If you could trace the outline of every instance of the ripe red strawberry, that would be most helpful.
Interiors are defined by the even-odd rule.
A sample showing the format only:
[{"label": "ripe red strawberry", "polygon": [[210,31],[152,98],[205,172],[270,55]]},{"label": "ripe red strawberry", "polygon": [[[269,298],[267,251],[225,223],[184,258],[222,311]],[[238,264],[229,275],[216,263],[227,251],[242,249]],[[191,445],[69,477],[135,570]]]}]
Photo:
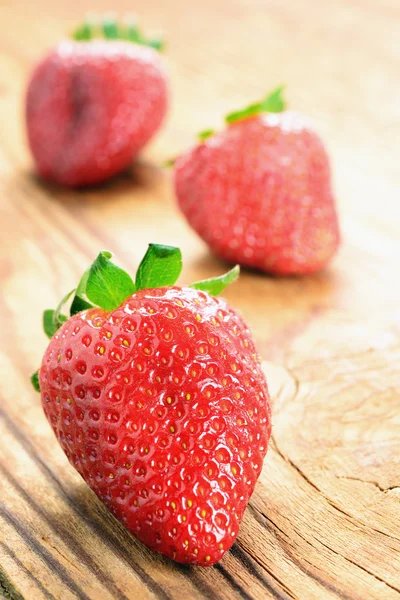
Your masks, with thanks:
[{"label": "ripe red strawberry", "polygon": [[167,93],[165,76],[160,57],[154,47],[160,44],[156,40],[148,41],[149,47],[136,29],[122,29],[111,23],[105,23],[104,28],[105,40],[91,38],[97,32],[88,27],[78,30],[75,40],[66,40],[53,49],[35,69],[28,87],[26,103],[26,119],[29,142],[40,176],[70,186],[80,186],[100,182],[125,169],[158,129],[165,115],[167,106]]},{"label": "ripe red strawberry", "polygon": [[[174,285],[181,269],[181,255],[177,248],[151,245],[138,270],[135,284],[127,274],[109,261],[110,253],[101,253],[81,280],[71,306],[71,317],[67,320],[58,310],[44,313],[44,327],[51,339],[39,371],[31,380],[40,388],[44,411],[66,455],[84,479],[115,516],[138,538],[151,549],[179,562],[208,566],[219,560],[235,541],[242,516],[261,470],[270,435],[271,423],[268,391],[251,335],[242,318],[225,302],[206,293],[218,293],[239,274],[237,267],[222,277],[181,288]],[[88,308],[93,302],[99,308]]]},{"label": "ripe red strawberry", "polygon": [[227,126],[220,134],[209,131],[200,135],[201,143],[178,159],[175,164],[175,187],[179,204],[188,221],[197,232],[221,258],[275,274],[305,274],[317,271],[324,267],[337,249],[339,241],[339,229],[331,188],[329,162],[324,146],[306,118],[290,112],[283,112],[282,88],[278,88],[262,102],[227,116]]}]

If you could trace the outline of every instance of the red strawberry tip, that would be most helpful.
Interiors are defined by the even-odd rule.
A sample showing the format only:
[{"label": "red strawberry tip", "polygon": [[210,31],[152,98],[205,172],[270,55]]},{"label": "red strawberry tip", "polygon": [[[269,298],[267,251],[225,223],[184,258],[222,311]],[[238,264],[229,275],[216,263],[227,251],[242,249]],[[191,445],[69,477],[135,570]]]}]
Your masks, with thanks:
[{"label": "red strawberry tip", "polygon": [[146,38],[139,28],[134,18],[124,18],[122,23],[118,22],[116,15],[109,13],[100,18],[95,15],[89,14],[81,25],[72,33],[71,37],[77,41],[89,41],[96,38],[102,38],[108,40],[121,40],[151,47],[160,52],[165,49],[165,42],[160,35]]},{"label": "red strawberry tip", "polygon": [[[70,318],[64,314],[64,308],[72,298],[69,311],[70,317],[86,309],[97,307],[107,311],[111,311],[119,307],[127,298],[140,290],[174,286],[180,275],[182,268],[182,257],[180,249],[176,247],[157,244],[150,244],[137,270],[135,280],[125,271],[111,261],[112,255],[109,251],[101,251],[92,264],[84,273],[77,287],[65,295],[55,310],[51,309],[46,309],[43,314],[43,329],[47,336],[51,339],[58,329]],[[190,287],[207,292],[211,295],[218,295],[239,277],[240,267],[237,265],[228,272],[220,276],[191,283]],[[31,377],[32,384],[36,391],[40,391],[38,370]]]}]

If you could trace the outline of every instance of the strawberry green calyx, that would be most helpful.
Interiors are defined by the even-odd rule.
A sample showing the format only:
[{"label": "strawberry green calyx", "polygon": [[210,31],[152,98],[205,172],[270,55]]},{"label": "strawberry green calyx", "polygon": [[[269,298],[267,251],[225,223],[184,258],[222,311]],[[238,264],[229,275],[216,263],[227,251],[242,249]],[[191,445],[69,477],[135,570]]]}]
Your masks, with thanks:
[{"label": "strawberry green calyx", "polygon": [[192,284],[189,287],[200,290],[205,291],[211,295],[217,295],[223,291],[229,284],[234,282],[238,278],[240,273],[240,269],[239,265],[237,265],[226,273],[218,277],[208,279],[199,281]]},{"label": "strawberry green calyx", "polygon": [[178,157],[172,157],[168,159],[167,159],[163,162],[161,166],[164,168],[168,169],[173,167],[175,165],[177,158]]},{"label": "strawberry green calyx", "polygon": [[[111,262],[112,254],[107,251],[101,251],[92,264],[84,273],[78,285],[64,297],[56,309],[46,309],[43,314],[43,329],[48,337],[52,338],[57,331],[69,318],[65,313],[65,308],[70,302],[69,316],[91,308],[99,308],[109,311],[115,310],[130,296],[140,290],[174,286],[179,278],[182,268],[182,255],[180,249],[176,247],[157,244],[150,244],[137,270],[135,281],[126,271]],[[221,276],[192,283],[189,287],[207,292],[211,295],[217,295],[238,278],[240,270],[239,266],[235,266],[232,270]],[[31,382],[36,391],[40,391],[39,378],[39,370],[31,378]]]},{"label": "strawberry green calyx", "polygon": [[215,130],[209,129],[202,131],[201,132],[197,134],[198,140],[202,142],[204,141],[215,134]]},{"label": "strawberry green calyx", "polygon": [[252,104],[241,110],[230,113],[225,118],[226,124],[231,124],[262,113],[276,113],[283,112],[286,107],[282,94],[285,86],[279,86],[258,103]]},{"label": "strawberry green calyx", "polygon": [[82,24],[73,32],[71,37],[77,41],[89,41],[93,39],[100,38],[108,40],[121,40],[128,41],[153,48],[158,51],[163,51],[165,44],[163,39],[158,36],[146,38],[139,29],[134,19],[125,19],[123,23],[119,23],[114,15],[106,15],[102,18],[98,18],[94,16],[89,15]]},{"label": "strawberry green calyx", "polygon": [[60,326],[67,320],[66,316],[61,314],[55,310],[48,309],[43,312],[43,328],[47,336],[51,338]]},{"label": "strawberry green calyx", "polygon": [[37,392],[40,392],[39,375],[39,370],[37,370],[31,377],[31,382],[34,388]]},{"label": "strawberry green calyx", "polygon": [[[283,98],[283,94],[284,86],[279,86],[258,103],[251,104],[243,109],[228,114],[225,118],[225,123],[229,125],[263,113],[276,113],[283,112],[286,108],[286,104]],[[212,129],[207,129],[198,133],[197,136],[198,140],[202,143],[204,142],[216,133],[216,131]]]},{"label": "strawberry green calyx", "polygon": [[122,269],[111,262],[112,254],[106,251],[101,251],[90,268],[88,274],[85,273],[80,283],[81,292],[80,292],[82,299],[88,298],[89,302],[105,310],[112,310],[116,308],[129,296],[133,294],[136,290],[135,284],[129,274]]},{"label": "strawberry green calyx", "polygon": [[168,286],[174,285],[179,277],[182,269],[182,257],[180,249],[175,247],[155,244],[149,244],[148,249],[138,268],[136,275],[136,286],[137,290]]}]

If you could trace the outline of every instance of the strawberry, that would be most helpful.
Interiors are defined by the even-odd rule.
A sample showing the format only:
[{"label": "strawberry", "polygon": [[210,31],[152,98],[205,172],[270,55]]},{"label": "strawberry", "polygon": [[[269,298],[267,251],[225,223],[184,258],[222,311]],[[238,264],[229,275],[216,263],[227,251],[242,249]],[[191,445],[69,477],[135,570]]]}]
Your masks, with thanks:
[{"label": "strawberry", "polygon": [[282,88],[278,88],[261,102],[226,117],[227,127],[219,133],[207,131],[200,135],[201,143],[176,160],[174,173],[176,194],[179,204],[189,223],[218,256],[228,261],[280,275],[312,273],[323,268],[336,251],[339,241],[338,221],[331,189],[329,161],[324,146],[306,118],[291,112],[283,112]]},{"label": "strawberry", "polygon": [[[181,287],[175,285],[181,269],[180,249],[167,246],[150,245],[133,281],[129,275],[110,261],[111,253],[101,252],[75,290],[66,296],[58,308],[44,312],[44,329],[51,339],[39,370],[32,379],[36,389],[40,389],[44,412],[67,457],[83,478],[114,515],[140,540],[151,549],[179,562],[207,566],[217,562],[234,542],[239,530],[239,524],[261,470],[271,431],[270,403],[266,383],[251,335],[242,317],[223,300],[210,295],[218,293],[238,276],[238,266],[221,277]],[[61,311],[72,294],[71,315],[68,319]]]},{"label": "strawberry", "polygon": [[[26,120],[29,143],[40,175],[46,179],[55,181],[68,186],[80,186],[101,182],[128,167],[133,159],[159,128],[166,112],[167,102],[166,81],[162,64],[156,48],[160,48],[160,42],[156,40],[145,41],[136,27],[118,27],[114,22],[104,22],[102,29],[86,25],[75,33],[75,40],[63,41],[45,57],[35,69],[28,87],[26,102]],[[93,39],[102,32],[106,39]]]}]

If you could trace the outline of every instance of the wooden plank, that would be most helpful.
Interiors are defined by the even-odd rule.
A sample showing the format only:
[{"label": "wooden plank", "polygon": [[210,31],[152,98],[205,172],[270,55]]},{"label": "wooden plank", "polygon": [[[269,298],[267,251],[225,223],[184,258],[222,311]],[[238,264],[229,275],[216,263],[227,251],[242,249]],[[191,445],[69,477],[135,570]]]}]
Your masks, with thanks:
[{"label": "wooden plank", "polygon": [[[84,11],[94,6],[86,0],[57,4],[42,0],[31,5],[15,0],[0,7],[3,26],[0,44],[0,274],[1,278],[0,321],[2,340],[0,348],[0,594],[15,599],[197,599],[389,599],[400,598],[400,412],[400,345],[399,292],[396,280],[400,253],[398,191],[400,180],[395,142],[399,139],[397,38],[400,10],[397,2],[328,0],[324,3],[230,0],[183,5],[179,0],[154,4],[139,0],[134,7],[146,27],[164,27],[169,37],[168,62],[174,101],[165,128],[131,171],[100,188],[76,192],[44,184],[33,176],[21,119],[26,78],[34,61],[79,21]],[[278,279],[247,272],[225,294],[251,324],[262,355],[274,403],[274,432],[263,472],[244,519],[237,543],[218,565],[207,569],[182,567],[150,553],[110,515],[75,473],[56,443],[28,380],[46,345],[40,322],[41,311],[74,285],[81,272],[100,247],[111,249],[126,268],[134,269],[148,242],[179,243],[185,256],[184,281],[220,273],[225,266],[210,255],[176,211],[169,174],[158,168],[162,161],[192,144],[196,131],[220,125],[222,114],[258,97],[281,80],[287,83],[292,106],[314,117],[332,155],[344,240],[340,253],[327,272],[301,279]],[[113,8],[131,11],[131,2],[118,0]],[[96,1],[99,10],[110,8],[105,0]]]}]

